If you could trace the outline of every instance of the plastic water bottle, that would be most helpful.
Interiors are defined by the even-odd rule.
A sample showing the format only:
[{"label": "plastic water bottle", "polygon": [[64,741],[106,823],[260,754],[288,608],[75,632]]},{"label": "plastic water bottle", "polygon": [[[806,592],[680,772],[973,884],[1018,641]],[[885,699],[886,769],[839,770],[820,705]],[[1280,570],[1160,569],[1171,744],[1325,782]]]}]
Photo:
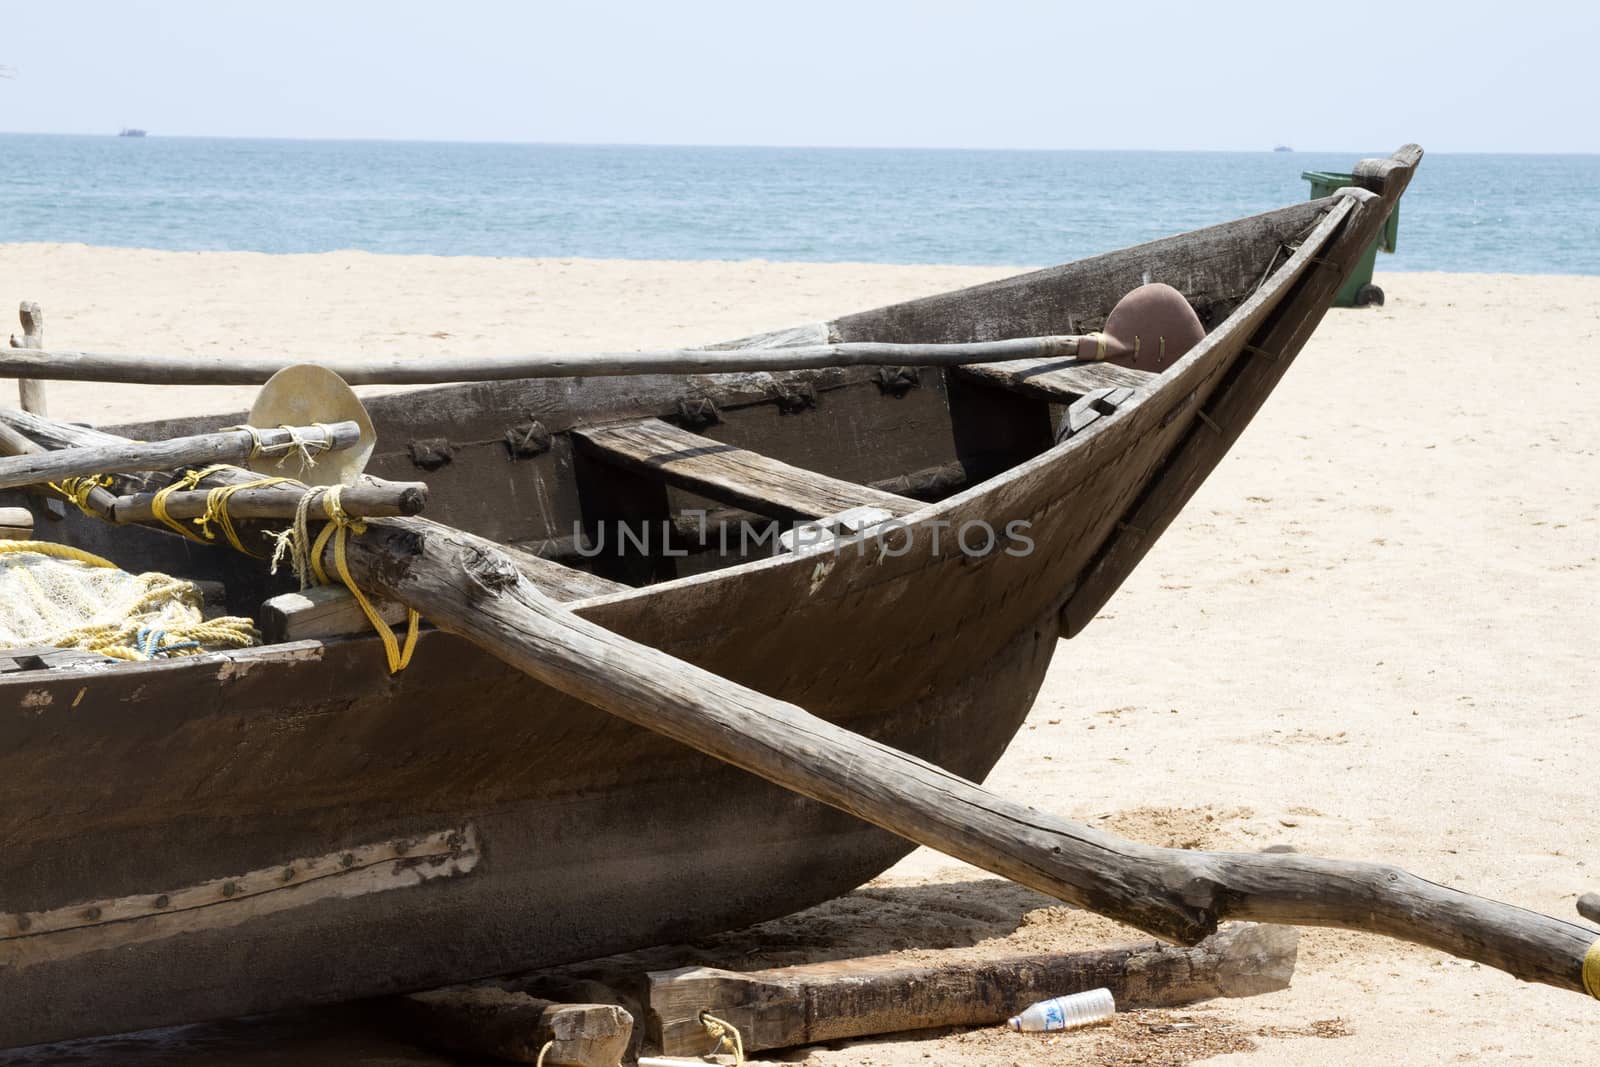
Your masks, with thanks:
[{"label": "plastic water bottle", "polygon": [[1038,1032],[1074,1029],[1109,1020],[1115,1013],[1114,999],[1110,991],[1104,987],[1043,1001],[1031,1005],[1018,1015],[1009,1019],[1008,1026],[1013,1030],[1024,1032]]}]

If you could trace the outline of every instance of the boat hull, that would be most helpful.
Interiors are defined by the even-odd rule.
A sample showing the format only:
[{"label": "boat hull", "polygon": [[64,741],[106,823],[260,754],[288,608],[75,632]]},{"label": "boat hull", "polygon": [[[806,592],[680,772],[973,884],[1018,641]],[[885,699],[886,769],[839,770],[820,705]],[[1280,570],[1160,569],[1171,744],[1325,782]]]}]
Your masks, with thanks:
[{"label": "boat hull", "polygon": [[[409,670],[392,676],[371,636],[280,645],[173,661],[27,672],[0,679],[0,1047],[419,988],[682,939],[771,918],[848,891],[906,854],[907,843],[540,685],[450,634],[425,632]],[[952,376],[916,400],[971,477],[967,488],[908,514],[893,552],[870,541],[835,552],[783,555],[569,603],[589,620],[978,781],[990,771],[1031,706],[1060,637],[1082,628],[1225,452],[1300,347],[1386,211],[1344,196],[1020,279],[836,321],[823,331],[846,339],[953,340],[1063,332],[1094,324],[1137,279],[1164,264],[1213,328],[1199,346],[1082,432],[1050,445],[1061,412],[964,387]],[[539,469],[570,474],[578,454],[555,446],[523,467],[507,466],[505,420],[534,416],[558,437],[593,386],[503,384],[393,402],[395,422],[453,397],[486,412],[473,445],[503,473],[441,478],[446,518],[506,541],[507,497],[485,499],[485,486],[509,483],[567,522]],[[728,381],[619,381],[604,394],[645,414],[665,414],[685,388],[777,393],[725,415],[728,434],[754,434],[793,408],[790,377],[732,375]],[[814,431],[790,462],[860,481],[861,447]],[[903,470],[891,435],[879,460]],[[824,406],[852,419],[852,400]],[[169,537],[162,551],[191,550]]]}]

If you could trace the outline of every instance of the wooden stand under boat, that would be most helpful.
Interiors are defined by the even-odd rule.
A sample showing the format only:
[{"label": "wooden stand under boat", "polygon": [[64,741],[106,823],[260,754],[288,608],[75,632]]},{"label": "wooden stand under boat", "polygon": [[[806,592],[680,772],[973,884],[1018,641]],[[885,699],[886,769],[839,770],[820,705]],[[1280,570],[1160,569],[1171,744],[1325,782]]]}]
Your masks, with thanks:
[{"label": "wooden stand under boat", "polygon": [[[1222,456],[1304,343],[1363,244],[1400,196],[1420,152],[1358,167],[1359,190],[1089,260],[746,342],[778,348],[855,341],[935,344],[1082,334],[1098,327],[1121,296],[1149,279],[1178,285],[1210,333],[1191,352],[1155,373],[1068,359],[957,369],[829,368],[781,373],[523,380],[450,387],[373,402],[379,444],[369,471],[392,482],[427,477],[430,515],[517,549],[516,570],[582,618],[976,781],[994,764],[1027,711],[1056,643],[1085,625]],[[889,866],[910,847],[901,839],[605,714],[444,632],[425,631],[409,669],[391,677],[374,637],[310,640],[171,661],[11,672],[0,683],[26,715],[0,720],[0,958],[0,1046],[414,989],[694,936],[782,914],[844,892]],[[76,516],[61,525],[62,538],[133,567],[224,580],[235,612],[290,590],[248,560],[155,531],[107,527]],[[776,530],[861,506],[886,511],[901,532],[888,551],[775,552]],[[95,433],[12,414],[10,427],[51,446],[106,444]],[[233,416],[122,428],[127,437],[166,438],[239,422]]]}]

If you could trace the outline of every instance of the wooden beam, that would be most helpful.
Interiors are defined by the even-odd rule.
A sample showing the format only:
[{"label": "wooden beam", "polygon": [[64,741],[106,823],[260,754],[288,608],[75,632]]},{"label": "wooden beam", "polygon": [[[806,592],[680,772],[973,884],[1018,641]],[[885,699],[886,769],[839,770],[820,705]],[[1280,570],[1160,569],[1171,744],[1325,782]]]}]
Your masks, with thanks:
[{"label": "wooden beam", "polygon": [[[340,494],[340,507],[351,517],[388,517],[420,514],[426,506],[427,486],[420,482],[392,482],[376,479],[368,479],[345,487]],[[293,518],[307,487],[293,483],[238,490],[228,500],[229,515],[237,519],[274,519]],[[119,524],[152,522],[155,518],[154,509],[155,493],[137,493],[114,498],[113,519]],[[207,513],[211,487],[168,494],[164,508],[170,517],[181,520],[199,518]]]},{"label": "wooden beam", "polygon": [[663,1054],[690,1056],[706,1053],[712,1044],[699,1016],[706,1011],[739,1029],[746,1052],[947,1026],[973,1027],[1001,1023],[1032,1002],[1100,987],[1110,988],[1119,1010],[1180,1005],[1217,997],[1245,997],[1287,988],[1294,970],[1298,935],[1293,927],[1233,923],[1192,948],[1171,947],[1152,942],[1052,955],[1013,956],[990,960],[908,964],[901,956],[854,959],[742,973],[701,966],[648,974],[651,1035]]},{"label": "wooden beam", "polygon": [[333,371],[352,385],[441,384],[451,382],[657,374],[696,374],[776,371],[855,366],[956,366],[967,363],[1026,358],[1058,358],[1075,354],[1082,338],[1068,334],[957,344],[906,344],[865,342],[769,348],[682,349],[626,352],[550,353],[505,357],[463,357],[315,358],[239,355],[222,360],[201,356],[107,354],[64,350],[0,352],[0,376],[30,376],[43,379],[148,384],[263,384],[275,372],[295,363],[312,361]]},{"label": "wooden beam", "polygon": [[[20,342],[14,334],[10,339],[11,347],[38,351],[43,349],[43,315],[38,303],[24,300],[19,307],[19,317],[24,333]],[[20,403],[23,410],[43,416],[48,415],[44,382],[39,380],[20,377],[18,382]]]},{"label": "wooden beam", "polygon": [[148,443],[127,442],[0,458],[0,489],[34,485],[106,473],[170,469],[187,466],[243,462],[261,452],[290,449],[292,442],[304,442],[314,451],[348,449],[358,442],[361,428],[353,420],[312,427],[241,429]]},{"label": "wooden beam", "polygon": [[622,1007],[609,1004],[559,1004],[491,985],[483,985],[436,990],[388,999],[375,1006],[376,1016],[422,1044],[440,1051],[526,1063],[537,1063],[547,1044],[542,1062],[553,1067],[619,1067],[632,1035],[633,1017]]},{"label": "wooden beam", "polygon": [[1056,403],[1070,404],[1093,392],[1110,388],[1138,388],[1158,376],[1152,373],[1103,362],[1052,359],[1025,359],[996,363],[988,363],[963,366],[956,373],[975,382],[1014,391],[1033,398]]},{"label": "wooden beam", "polygon": [[864,506],[883,508],[895,516],[907,514],[922,506],[921,502],[798,468],[768,457],[686,431],[657,419],[648,419],[572,431],[574,437],[605,459],[661,478],[670,483],[774,518],[817,518]]},{"label": "wooden beam", "polygon": [[1597,935],[1587,927],[1454,890],[1389,866],[1288,854],[1201,852],[1139,844],[995,795],[953,773],[585,620],[540,594],[491,541],[423,519],[376,519],[346,543],[348,564],[361,587],[407,604],[440,628],[458,634],[545,684],[626,720],[913,841],[1168,940],[1196,944],[1229,918],[1358,929],[1408,940],[1503,969],[1525,980],[1584,991],[1584,961]]},{"label": "wooden beam", "polygon": [[[265,643],[274,644],[303,640],[364,635],[372,630],[371,623],[351,593],[342,585],[327,585],[278,595],[263,601],[258,619]],[[628,586],[515,549],[504,547],[500,550],[513,560],[524,576],[545,595],[561,603],[626,591]],[[394,626],[406,620],[406,607],[391,600],[374,599],[374,606],[386,623]]]}]

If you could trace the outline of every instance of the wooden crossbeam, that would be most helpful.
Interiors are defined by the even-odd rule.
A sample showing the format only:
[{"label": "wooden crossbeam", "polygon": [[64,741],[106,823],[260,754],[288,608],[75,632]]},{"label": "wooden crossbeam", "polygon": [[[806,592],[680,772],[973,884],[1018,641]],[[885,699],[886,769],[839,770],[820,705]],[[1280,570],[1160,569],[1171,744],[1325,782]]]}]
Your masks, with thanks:
[{"label": "wooden crossbeam", "polygon": [[1095,391],[1110,388],[1137,388],[1156,376],[1152,373],[1103,362],[1041,358],[968,365],[956,369],[958,374],[973,381],[1010,390],[1044,401],[1069,404]]},{"label": "wooden crossbeam", "polygon": [[573,435],[608,461],[660,477],[667,482],[772,518],[817,518],[864,506],[881,508],[896,516],[907,514],[923,505],[918,501],[798,468],[772,458],[685,431],[656,418],[573,430]]}]

